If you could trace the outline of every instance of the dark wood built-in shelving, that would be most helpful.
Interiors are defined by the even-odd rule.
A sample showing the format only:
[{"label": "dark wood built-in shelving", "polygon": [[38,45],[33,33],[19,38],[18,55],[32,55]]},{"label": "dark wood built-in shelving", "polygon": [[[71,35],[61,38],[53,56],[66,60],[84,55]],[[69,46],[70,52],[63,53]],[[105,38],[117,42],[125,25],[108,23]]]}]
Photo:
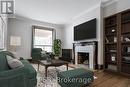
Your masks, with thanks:
[{"label": "dark wood built-in shelving", "polygon": [[130,10],[126,10],[128,11],[124,11],[108,17],[106,18],[104,18],[104,70],[107,71],[112,71],[117,72],[124,75],[125,73],[125,75],[129,75],[130,77]]}]

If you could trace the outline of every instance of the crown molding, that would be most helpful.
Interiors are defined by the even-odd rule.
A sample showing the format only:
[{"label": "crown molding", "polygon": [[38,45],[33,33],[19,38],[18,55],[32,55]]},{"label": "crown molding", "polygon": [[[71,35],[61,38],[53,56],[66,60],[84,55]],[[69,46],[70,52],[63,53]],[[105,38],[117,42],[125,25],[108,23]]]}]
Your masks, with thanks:
[{"label": "crown molding", "polygon": [[74,20],[87,13],[101,6],[100,2],[99,4],[98,4],[87,10],[79,14],[71,19],[72,20]]},{"label": "crown molding", "polygon": [[104,3],[101,4],[102,7],[106,7],[120,0],[111,0],[111,1]]}]

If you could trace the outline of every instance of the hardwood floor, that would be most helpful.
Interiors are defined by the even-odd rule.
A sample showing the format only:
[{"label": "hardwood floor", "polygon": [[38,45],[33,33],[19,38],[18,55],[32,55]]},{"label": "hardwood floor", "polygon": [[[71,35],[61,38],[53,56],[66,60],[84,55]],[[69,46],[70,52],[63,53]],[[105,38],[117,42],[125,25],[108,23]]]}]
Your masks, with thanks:
[{"label": "hardwood floor", "polygon": [[100,71],[96,71],[95,74],[95,76],[98,78],[96,79],[95,80],[91,85],[90,87],[130,87],[130,79],[126,77],[119,75],[118,75],[111,73]]}]

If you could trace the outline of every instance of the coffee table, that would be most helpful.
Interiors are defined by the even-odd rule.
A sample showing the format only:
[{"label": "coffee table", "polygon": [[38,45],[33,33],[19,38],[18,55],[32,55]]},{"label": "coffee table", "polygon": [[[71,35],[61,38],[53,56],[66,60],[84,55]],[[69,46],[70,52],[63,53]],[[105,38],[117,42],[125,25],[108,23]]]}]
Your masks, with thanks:
[{"label": "coffee table", "polygon": [[68,62],[62,60],[56,59],[54,59],[49,62],[46,61],[48,60],[39,60],[39,64],[43,65],[44,67],[45,65],[45,75],[47,78],[47,71],[48,67],[55,66],[53,67],[58,67],[64,65],[66,65],[68,71]]}]

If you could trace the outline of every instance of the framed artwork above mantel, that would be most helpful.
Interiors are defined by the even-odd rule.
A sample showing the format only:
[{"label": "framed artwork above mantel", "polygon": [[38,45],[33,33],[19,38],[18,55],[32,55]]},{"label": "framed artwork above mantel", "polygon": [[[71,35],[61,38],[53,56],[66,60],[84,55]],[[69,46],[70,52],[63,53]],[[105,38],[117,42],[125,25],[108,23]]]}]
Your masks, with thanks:
[{"label": "framed artwork above mantel", "polygon": [[4,34],[5,30],[4,32],[6,26],[4,21],[2,17],[0,15],[0,50],[4,50],[5,49],[5,45],[4,41],[5,43],[4,38]]}]

